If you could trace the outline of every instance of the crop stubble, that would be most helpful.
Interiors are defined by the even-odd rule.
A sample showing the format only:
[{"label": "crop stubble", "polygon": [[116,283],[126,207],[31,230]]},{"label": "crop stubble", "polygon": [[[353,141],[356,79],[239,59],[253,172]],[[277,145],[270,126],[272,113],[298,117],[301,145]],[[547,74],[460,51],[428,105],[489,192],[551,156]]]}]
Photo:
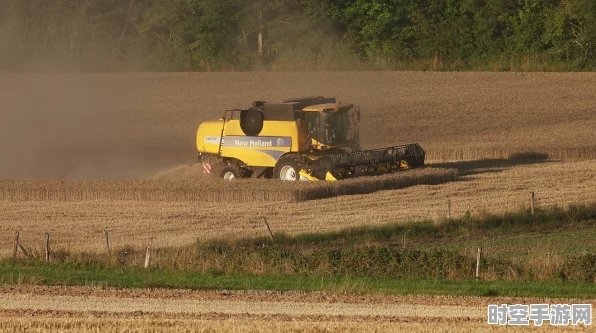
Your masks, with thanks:
[{"label": "crop stubble", "polygon": [[[555,159],[595,158],[596,146],[593,135],[596,131],[596,97],[593,93],[596,77],[594,73],[503,73],[320,72],[312,73],[79,74],[58,74],[0,75],[0,105],[5,121],[0,123],[0,131],[6,139],[0,141],[0,179],[34,179],[15,187],[18,182],[4,180],[0,211],[0,254],[10,254],[14,230],[21,230],[23,243],[34,248],[42,245],[44,232],[51,232],[54,247],[75,250],[103,250],[103,230],[109,230],[113,245],[144,245],[149,237],[156,236],[155,246],[187,245],[198,238],[263,235],[265,231],[259,216],[266,215],[274,232],[298,233],[335,230],[350,226],[425,219],[439,220],[446,216],[447,199],[452,200],[452,215],[495,213],[529,207],[529,191],[536,191],[538,207],[595,202],[596,162],[589,160],[537,163],[522,161],[508,163],[498,160],[476,166],[464,163],[440,164],[439,168],[457,168],[464,171],[461,181],[306,202],[290,202],[293,194],[279,184],[265,183],[251,186],[265,189],[275,187],[276,192],[211,191],[217,194],[197,200],[197,190],[181,190],[174,184],[191,184],[199,171],[192,167],[174,167],[190,163],[195,159],[194,134],[200,121],[217,118],[223,110],[247,105],[254,99],[269,100],[316,94],[332,95],[361,105],[363,110],[361,129],[365,148],[419,142],[426,149],[431,162],[488,158],[502,159],[519,152],[543,152]],[[25,198],[51,186],[64,189],[62,198],[31,200]],[[108,198],[92,192],[108,186]],[[136,179],[156,176],[161,179],[116,181],[110,179]],[[60,182],[55,179],[81,179],[81,183]],[[135,186],[147,191],[147,196],[129,188]]]},{"label": "crop stubble", "polygon": [[[153,319],[96,319],[92,314],[86,318],[47,318],[40,316],[20,318],[8,317],[0,320],[0,329],[14,333],[37,332],[79,332],[83,333],[100,332],[112,333],[121,332],[137,332],[141,333],[166,332],[243,332],[266,333],[270,332],[291,333],[297,332],[312,333],[329,333],[336,332],[340,333],[405,332],[448,332],[452,333],[467,332],[502,332],[502,327],[490,326],[483,322],[465,321],[425,321],[412,319],[402,322],[390,322],[368,321],[360,319],[343,318],[333,321],[312,321],[302,318],[293,318],[283,321],[276,318],[254,319],[228,318],[213,320]],[[540,331],[553,332],[567,332],[571,330],[581,331],[584,327],[572,327],[546,326]],[[507,332],[535,332],[535,327],[520,327],[512,326],[507,328]]]},{"label": "crop stubble", "polygon": [[155,246],[172,246],[189,244],[198,239],[255,236],[263,236],[267,234],[261,216],[265,216],[274,232],[293,234],[308,232],[322,232],[366,224],[370,225],[426,219],[439,221],[447,216],[447,199],[451,199],[452,217],[461,217],[469,210],[471,214],[494,213],[529,208],[530,191],[535,191],[537,208],[595,202],[596,196],[592,189],[596,187],[596,160],[566,162],[544,162],[500,168],[489,167],[468,170],[458,181],[435,185],[419,185],[398,190],[299,202],[278,201],[220,202],[111,201],[107,200],[66,202],[58,201],[2,201],[2,213],[0,217],[0,253],[4,255],[11,253],[14,231],[20,230],[23,244],[33,248],[43,246],[44,232],[51,232],[53,248],[64,248],[70,250],[101,251],[105,249],[103,231],[109,229],[112,246],[134,245],[143,247],[149,238],[154,237]]},{"label": "crop stubble", "polygon": [[0,201],[25,202],[43,201],[48,202],[143,201],[168,202],[209,202],[222,203],[233,202],[237,203],[256,202],[297,202],[328,198],[343,195],[350,195],[372,193],[382,190],[399,189],[422,184],[432,185],[457,180],[457,169],[426,168],[404,173],[395,173],[371,177],[363,177],[337,182],[287,182],[280,186],[280,182],[275,180],[249,179],[242,179],[231,182],[211,177],[198,177],[194,179],[115,180],[65,180],[43,181],[0,180]]},{"label": "crop stubble", "polygon": [[[391,332],[407,330],[417,332],[437,331],[448,332],[494,331],[494,327],[486,325],[486,304],[503,302],[527,304],[545,300],[513,299],[486,299],[458,297],[369,296],[361,297],[344,295],[283,293],[276,294],[196,291],[100,290],[87,287],[18,287],[13,289],[4,288],[0,290],[3,301],[0,305],[0,329],[4,331],[23,332],[39,331],[88,332],[99,330],[103,332],[119,332],[126,330],[145,332],[213,331],[248,332]],[[545,326],[541,330],[558,331],[555,327]],[[519,329],[510,327],[514,332]]]}]

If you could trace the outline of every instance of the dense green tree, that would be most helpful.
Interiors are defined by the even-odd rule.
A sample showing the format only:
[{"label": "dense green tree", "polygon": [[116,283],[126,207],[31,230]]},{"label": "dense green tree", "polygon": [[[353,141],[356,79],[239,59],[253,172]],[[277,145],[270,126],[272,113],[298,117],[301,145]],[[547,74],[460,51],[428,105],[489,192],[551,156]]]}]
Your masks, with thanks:
[{"label": "dense green tree", "polygon": [[543,34],[547,25],[546,21],[550,18],[546,15],[558,0],[518,0],[516,15],[510,17],[511,22],[513,29],[513,37],[511,40],[511,51],[515,54],[541,54],[548,46],[543,38]]},{"label": "dense green tree", "polygon": [[589,0],[573,0],[563,5],[566,16],[566,24],[562,29],[562,36],[567,42],[568,46],[567,50],[568,54],[568,58],[575,60],[578,65],[582,68],[590,65],[594,67],[596,54],[596,2]]},{"label": "dense green tree", "polygon": [[463,9],[471,16],[473,21],[471,27],[470,36],[474,43],[473,48],[470,52],[469,57],[484,61],[494,60],[495,58],[502,57],[506,54],[508,47],[508,42],[513,34],[513,29],[508,23],[510,17],[514,14],[515,4],[514,0],[466,0],[463,4]]},{"label": "dense green tree", "polygon": [[364,59],[368,59],[377,57],[392,58],[409,61],[415,59],[417,55],[414,48],[417,27],[414,12],[416,1],[412,0],[401,1],[389,0],[372,1],[360,0],[346,0],[337,5],[331,0],[323,5],[323,12],[331,19],[339,23],[345,33],[346,39],[350,42],[354,52]]},{"label": "dense green tree", "polygon": [[249,70],[255,68],[288,69],[306,69],[347,68],[356,61],[365,66],[374,67],[378,63],[429,64],[431,68],[481,68],[495,62],[515,65],[521,61],[541,61],[546,63],[561,64],[570,69],[592,69],[596,67],[596,2],[591,0],[253,0],[4,0],[0,2],[0,70],[20,70],[39,62],[49,62],[57,68],[105,71],[138,70],[188,71],[199,70]]}]

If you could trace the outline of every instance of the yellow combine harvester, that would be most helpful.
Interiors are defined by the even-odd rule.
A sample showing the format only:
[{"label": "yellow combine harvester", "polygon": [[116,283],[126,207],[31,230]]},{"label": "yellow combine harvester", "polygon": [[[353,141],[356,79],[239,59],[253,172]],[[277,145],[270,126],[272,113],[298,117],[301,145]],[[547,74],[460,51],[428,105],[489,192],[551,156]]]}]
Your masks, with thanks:
[{"label": "yellow combine harvester", "polygon": [[280,102],[254,102],[249,109],[227,110],[225,115],[217,121],[208,121],[201,124],[197,133],[196,143],[199,154],[199,162],[204,164],[206,170],[210,170],[210,163],[220,159],[225,164],[220,176],[225,179],[248,178],[275,178],[285,180],[326,180],[330,181],[362,175],[382,173],[424,166],[425,152],[418,144],[412,144],[361,151],[360,147],[358,123],[360,119],[360,108],[351,104],[338,103],[335,98],[327,98],[319,96],[285,100]]}]

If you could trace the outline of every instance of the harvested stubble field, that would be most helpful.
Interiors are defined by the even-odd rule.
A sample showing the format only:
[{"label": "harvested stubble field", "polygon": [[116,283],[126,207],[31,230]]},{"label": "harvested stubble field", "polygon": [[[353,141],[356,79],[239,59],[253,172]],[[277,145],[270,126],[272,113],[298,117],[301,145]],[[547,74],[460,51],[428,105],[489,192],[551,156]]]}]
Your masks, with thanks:
[{"label": "harvested stubble field", "polygon": [[457,169],[424,168],[409,172],[388,174],[375,177],[362,177],[339,182],[302,182],[286,183],[279,187],[279,181],[250,179],[231,182],[209,177],[198,177],[194,179],[123,180],[56,180],[52,181],[0,180],[0,201],[19,202],[91,202],[106,201],[110,202],[127,201],[184,202],[190,203],[199,202],[219,203],[286,202],[297,202],[335,197],[341,195],[351,195],[371,193],[383,190],[401,189],[417,185],[433,185],[457,180]]},{"label": "harvested stubble field", "polygon": [[[265,232],[260,215],[266,216],[274,232],[296,233],[335,230],[350,226],[425,219],[438,220],[446,216],[447,200],[451,199],[453,216],[527,208],[530,191],[536,191],[538,207],[596,201],[595,157],[596,107],[596,73],[430,73],[406,72],[318,72],[312,73],[63,74],[0,74],[0,108],[2,115],[0,149],[0,177],[4,190],[0,204],[0,255],[10,254],[14,231],[20,230],[23,243],[31,247],[42,246],[44,232],[51,232],[54,246],[75,250],[103,250],[103,230],[109,230],[113,245],[144,245],[149,237],[156,237],[155,246],[174,246],[192,243],[198,238],[261,235]],[[270,182],[254,185],[258,188],[274,188],[274,192],[254,192],[230,191],[221,196],[220,186],[211,196],[195,200],[202,190],[180,190],[174,184],[190,184],[198,175],[196,168],[182,166],[195,161],[194,134],[200,121],[217,118],[223,110],[245,106],[255,99],[271,100],[314,94],[330,95],[361,105],[363,112],[361,127],[364,148],[419,142],[426,150],[435,169],[459,169],[460,181],[305,202],[295,202],[297,193]],[[528,152],[548,154],[550,161],[507,159],[515,154]],[[50,187],[66,189],[66,193],[49,200],[38,190]],[[150,188],[145,196],[130,187]],[[79,179],[81,183],[61,182],[56,179]],[[460,162],[483,158],[495,158],[484,162]],[[117,188],[105,194],[104,186]],[[327,184],[321,193],[329,195]],[[13,179],[29,179],[21,184]]]},{"label": "harvested stubble field", "polygon": [[51,233],[53,247],[76,251],[104,251],[104,230],[109,230],[113,246],[133,245],[144,246],[149,238],[154,237],[155,246],[175,246],[193,243],[197,239],[267,235],[261,216],[265,216],[274,232],[293,234],[308,232],[322,232],[366,224],[375,225],[393,222],[404,222],[428,219],[439,221],[447,216],[447,199],[452,202],[452,216],[460,217],[469,212],[474,215],[528,209],[530,191],[536,191],[536,207],[564,206],[571,204],[588,204],[596,201],[596,160],[563,162],[543,161],[539,162],[495,161],[486,164],[466,162],[445,164],[446,167],[459,168],[461,175],[457,181],[436,185],[420,185],[394,191],[387,191],[302,202],[266,201],[238,202],[180,202],[99,200],[95,201],[1,201],[3,213],[0,217],[0,253],[7,255],[11,253],[15,230],[21,230],[21,241],[27,246],[42,249],[45,231]]},{"label": "harvested stubble field", "polygon": [[[501,327],[487,326],[486,321],[486,304],[528,304],[546,300],[530,299],[482,299],[478,298],[365,296],[361,297],[319,294],[208,292],[128,290],[124,291],[87,288],[62,288],[18,287],[0,289],[3,301],[0,305],[0,330],[15,332],[57,331],[66,332],[121,332],[125,331],[146,332],[307,332],[396,332],[400,331],[423,332],[487,332],[496,331]],[[546,325],[541,330],[551,331],[586,330],[581,325],[576,327],[554,327]],[[511,331],[530,331],[534,327],[523,328],[507,327]],[[571,303],[574,300],[556,300]]]}]

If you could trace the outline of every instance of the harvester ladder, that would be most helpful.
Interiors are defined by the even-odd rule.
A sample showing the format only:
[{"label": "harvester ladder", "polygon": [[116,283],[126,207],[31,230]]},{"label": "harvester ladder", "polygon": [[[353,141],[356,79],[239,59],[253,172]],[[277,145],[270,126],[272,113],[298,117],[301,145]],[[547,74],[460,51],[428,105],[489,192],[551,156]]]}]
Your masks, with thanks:
[{"label": "harvester ladder", "polygon": [[224,137],[223,138],[224,132],[225,127],[226,119],[224,116],[222,128],[220,136],[220,141],[218,151],[218,157],[221,157],[222,155],[222,148]]}]

